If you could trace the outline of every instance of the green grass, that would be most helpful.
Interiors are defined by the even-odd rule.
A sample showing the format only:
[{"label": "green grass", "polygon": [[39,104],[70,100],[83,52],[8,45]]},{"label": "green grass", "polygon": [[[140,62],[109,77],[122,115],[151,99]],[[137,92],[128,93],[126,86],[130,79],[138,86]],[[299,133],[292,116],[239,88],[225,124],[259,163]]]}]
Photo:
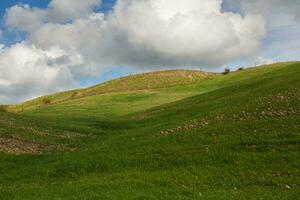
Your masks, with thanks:
[{"label": "green grass", "polygon": [[106,82],[89,88],[75,90],[58,93],[38,98],[16,105],[12,105],[7,108],[10,112],[23,112],[29,110],[33,110],[41,107],[48,106],[48,104],[54,104],[61,103],[67,101],[95,95],[103,94],[120,93],[136,91],[152,91],[152,90],[170,87],[178,85],[186,85],[194,83],[198,83],[215,77],[220,74],[199,71],[185,70],[169,70],[167,71],[162,71],[152,72],[144,74],[133,75]]},{"label": "green grass", "polygon": [[[23,104],[24,112],[14,113],[0,113],[0,136],[18,138],[55,147],[42,149],[38,154],[25,154],[17,155],[0,153],[0,199],[219,199],[297,199],[300,194],[300,62],[294,63],[281,63],[242,70],[225,75],[212,75],[203,79],[199,77],[192,81],[181,74],[173,80],[174,74],[159,74],[165,81],[157,81],[158,75],[148,74],[135,77],[123,78],[123,86],[119,81],[106,83],[99,87],[82,90],[83,95],[75,98],[63,98],[65,93],[55,94],[55,99],[60,99],[49,105],[39,106],[40,99]],[[18,106],[10,106],[12,112],[20,111]],[[107,89],[113,85],[114,91]]]}]

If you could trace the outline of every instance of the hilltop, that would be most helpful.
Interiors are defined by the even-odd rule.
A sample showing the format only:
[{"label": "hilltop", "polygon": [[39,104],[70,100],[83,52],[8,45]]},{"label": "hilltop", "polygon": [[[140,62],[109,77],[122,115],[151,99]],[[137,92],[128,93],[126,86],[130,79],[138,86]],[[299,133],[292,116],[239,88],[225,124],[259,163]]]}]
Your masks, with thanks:
[{"label": "hilltop", "polygon": [[[0,199],[163,199],[281,199],[297,199],[300,193],[300,75],[300,62],[288,62],[249,68],[230,73],[226,75],[193,71],[170,71],[156,72],[126,77],[81,90],[69,91],[39,98],[16,106],[10,106],[8,112],[0,112]],[[50,98],[50,102],[42,101]],[[23,107],[23,112],[18,112]]]},{"label": "hilltop", "polygon": [[126,92],[138,91],[147,90],[152,90],[164,88],[181,85],[185,85],[204,81],[210,79],[219,75],[220,74],[207,72],[191,70],[167,70],[163,71],[159,71],[141,74],[133,75],[128,76],[106,82],[102,84],[96,85],[88,88],[80,89],[58,93],[42,97],[35,99],[16,105],[9,106],[8,110],[16,112],[22,112],[25,110],[31,110],[46,105],[59,103],[74,99],[96,95],[102,94]]}]

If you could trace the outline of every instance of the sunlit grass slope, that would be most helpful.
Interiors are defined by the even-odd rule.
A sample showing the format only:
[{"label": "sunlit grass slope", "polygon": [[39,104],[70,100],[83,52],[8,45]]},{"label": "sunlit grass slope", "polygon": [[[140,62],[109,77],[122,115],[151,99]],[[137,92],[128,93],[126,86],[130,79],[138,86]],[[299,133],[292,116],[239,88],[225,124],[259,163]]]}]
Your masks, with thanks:
[{"label": "sunlit grass slope", "polygon": [[29,109],[19,113],[0,113],[0,154],[0,199],[217,199],[298,199],[300,191],[300,63],[281,63],[242,70],[225,75],[218,75],[205,80],[181,84],[171,84],[166,87],[141,88],[132,82],[131,90],[105,91],[72,99],[67,99],[62,102]]},{"label": "sunlit grass slope", "polygon": [[123,92],[140,91],[147,91],[179,85],[185,85],[204,81],[212,78],[218,76],[218,74],[199,71],[187,70],[169,70],[165,71],[152,72],[143,74],[133,75],[129,76],[106,82],[105,83],[88,88],[69,91],[63,92],[42,97],[23,103],[9,107],[9,110],[15,112],[22,112],[25,110],[30,110],[41,107],[63,102],[70,100],[77,99],[84,97],[102,94],[117,93]]}]

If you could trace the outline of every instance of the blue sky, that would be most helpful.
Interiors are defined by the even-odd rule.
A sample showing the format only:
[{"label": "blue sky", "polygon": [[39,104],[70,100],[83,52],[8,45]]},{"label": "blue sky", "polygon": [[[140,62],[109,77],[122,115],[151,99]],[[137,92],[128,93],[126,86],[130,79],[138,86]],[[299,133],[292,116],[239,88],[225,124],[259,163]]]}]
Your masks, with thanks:
[{"label": "blue sky", "polygon": [[17,33],[13,31],[8,31],[6,30],[4,25],[3,24],[3,17],[4,19],[6,9],[11,7],[17,4],[23,3],[24,4],[28,4],[34,7],[46,8],[49,2],[48,0],[1,0],[0,3],[0,12],[1,24],[0,26],[2,30],[2,35],[1,42],[7,45],[10,45],[18,41],[22,40],[25,36],[25,34],[19,33]]},{"label": "blue sky", "polygon": [[153,0],[135,1],[119,0],[118,9],[112,10],[117,0],[103,0],[101,6],[95,8],[101,0],[0,0],[0,103],[13,103],[55,92],[80,87],[85,87],[122,76],[149,71],[174,68],[199,69],[210,71],[221,71],[226,67],[236,68],[289,60],[300,60],[300,1],[290,0],[223,0],[221,5],[219,0]]}]

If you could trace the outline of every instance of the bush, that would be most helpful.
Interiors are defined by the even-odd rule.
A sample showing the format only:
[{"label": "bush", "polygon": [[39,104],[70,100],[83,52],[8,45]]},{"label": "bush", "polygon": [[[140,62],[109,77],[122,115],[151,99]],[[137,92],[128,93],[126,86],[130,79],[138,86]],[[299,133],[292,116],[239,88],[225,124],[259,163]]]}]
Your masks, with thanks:
[{"label": "bush", "polygon": [[231,69],[229,68],[225,68],[223,74],[225,75],[230,73],[231,71]]},{"label": "bush", "polygon": [[241,67],[237,69],[239,70],[237,71],[240,71],[245,70],[243,69],[245,68]]},{"label": "bush", "polygon": [[83,96],[80,92],[76,91],[73,92],[71,97],[74,98]]},{"label": "bush", "polygon": [[78,92],[76,91],[74,92],[73,92],[71,97],[74,98],[78,96]]},{"label": "bush", "polygon": [[43,104],[51,104],[51,100],[46,98],[43,99]]},{"label": "bush", "polygon": [[0,112],[7,112],[7,106],[1,105],[0,106]]}]

